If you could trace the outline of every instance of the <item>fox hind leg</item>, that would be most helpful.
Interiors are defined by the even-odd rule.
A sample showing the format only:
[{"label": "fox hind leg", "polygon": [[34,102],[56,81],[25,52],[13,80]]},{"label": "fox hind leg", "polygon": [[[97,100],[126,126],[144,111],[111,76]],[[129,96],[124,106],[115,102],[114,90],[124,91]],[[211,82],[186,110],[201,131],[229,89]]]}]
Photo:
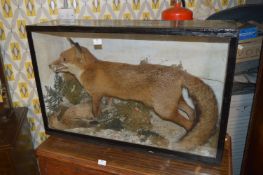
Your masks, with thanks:
[{"label": "fox hind leg", "polygon": [[184,128],[188,131],[192,129],[194,122],[190,120],[185,118],[182,114],[180,114],[178,110],[175,110],[167,119],[176,123]]},{"label": "fox hind leg", "polygon": [[[159,117],[165,120],[171,121],[181,126],[187,130],[188,131],[192,129],[194,123],[193,120],[190,120],[185,117],[181,114],[179,113],[178,106],[180,106],[179,103],[179,99],[181,98],[178,98],[178,101],[172,105],[168,102],[166,103],[164,102],[160,104],[161,103],[156,103],[156,105],[154,107],[155,112],[159,115]],[[187,108],[186,108],[186,109],[190,110]]]},{"label": "fox hind leg", "polygon": [[196,115],[195,117],[195,112],[186,102],[182,96],[179,100],[178,106],[179,110],[181,110],[186,113],[189,119],[189,120],[194,121],[195,121]]}]

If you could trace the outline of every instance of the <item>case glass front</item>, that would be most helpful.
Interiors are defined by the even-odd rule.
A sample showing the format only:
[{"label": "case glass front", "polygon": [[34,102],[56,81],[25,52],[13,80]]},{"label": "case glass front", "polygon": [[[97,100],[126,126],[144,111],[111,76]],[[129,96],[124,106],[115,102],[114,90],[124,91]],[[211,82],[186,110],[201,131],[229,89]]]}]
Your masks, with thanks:
[{"label": "case glass front", "polygon": [[[85,136],[90,140],[114,143],[149,150],[156,152],[195,159],[213,161],[218,160],[223,149],[222,145],[226,128],[226,124],[229,107],[230,93],[232,82],[234,57],[232,57],[236,46],[233,37],[212,34],[210,35],[195,34],[193,29],[192,35],[185,35],[178,30],[176,34],[163,32],[155,33],[126,32],[118,32],[117,26],[115,32],[104,31],[98,26],[98,31],[84,27],[77,32],[71,31],[66,26],[55,31],[43,30],[42,26],[33,26],[28,31],[34,67],[46,130],[52,133],[61,133],[66,135]],[[111,31],[115,28],[111,26]]]}]

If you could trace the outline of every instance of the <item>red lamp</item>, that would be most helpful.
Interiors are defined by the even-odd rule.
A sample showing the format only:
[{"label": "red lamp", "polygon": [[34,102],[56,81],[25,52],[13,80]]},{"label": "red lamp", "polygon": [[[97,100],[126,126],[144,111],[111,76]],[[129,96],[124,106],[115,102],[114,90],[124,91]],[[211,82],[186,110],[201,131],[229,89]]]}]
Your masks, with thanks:
[{"label": "red lamp", "polygon": [[181,6],[181,2],[178,2],[176,1],[174,6],[163,11],[162,14],[162,20],[191,20],[193,19],[193,15],[192,11]]}]

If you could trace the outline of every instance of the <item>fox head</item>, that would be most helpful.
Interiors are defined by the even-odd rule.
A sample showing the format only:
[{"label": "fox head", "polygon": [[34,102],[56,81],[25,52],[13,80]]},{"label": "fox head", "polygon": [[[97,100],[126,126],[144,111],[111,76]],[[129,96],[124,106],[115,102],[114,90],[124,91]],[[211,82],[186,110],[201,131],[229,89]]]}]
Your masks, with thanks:
[{"label": "fox head", "polygon": [[68,72],[76,76],[76,77],[80,76],[83,71],[93,64],[96,60],[96,58],[91,54],[87,48],[81,46],[77,43],[73,42],[69,37],[68,40],[71,43],[72,47],[62,52],[57,60],[56,60],[49,65],[50,69],[57,73],[60,72]]}]

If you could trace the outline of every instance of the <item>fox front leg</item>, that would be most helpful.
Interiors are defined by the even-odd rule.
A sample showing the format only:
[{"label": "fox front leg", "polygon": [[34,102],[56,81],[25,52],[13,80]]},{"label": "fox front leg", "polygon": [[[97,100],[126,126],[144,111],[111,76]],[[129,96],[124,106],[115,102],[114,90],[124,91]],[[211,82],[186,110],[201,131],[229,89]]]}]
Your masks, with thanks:
[{"label": "fox front leg", "polygon": [[102,96],[100,95],[93,95],[92,98],[92,112],[95,117],[99,117],[101,113],[100,106],[100,104]]}]

